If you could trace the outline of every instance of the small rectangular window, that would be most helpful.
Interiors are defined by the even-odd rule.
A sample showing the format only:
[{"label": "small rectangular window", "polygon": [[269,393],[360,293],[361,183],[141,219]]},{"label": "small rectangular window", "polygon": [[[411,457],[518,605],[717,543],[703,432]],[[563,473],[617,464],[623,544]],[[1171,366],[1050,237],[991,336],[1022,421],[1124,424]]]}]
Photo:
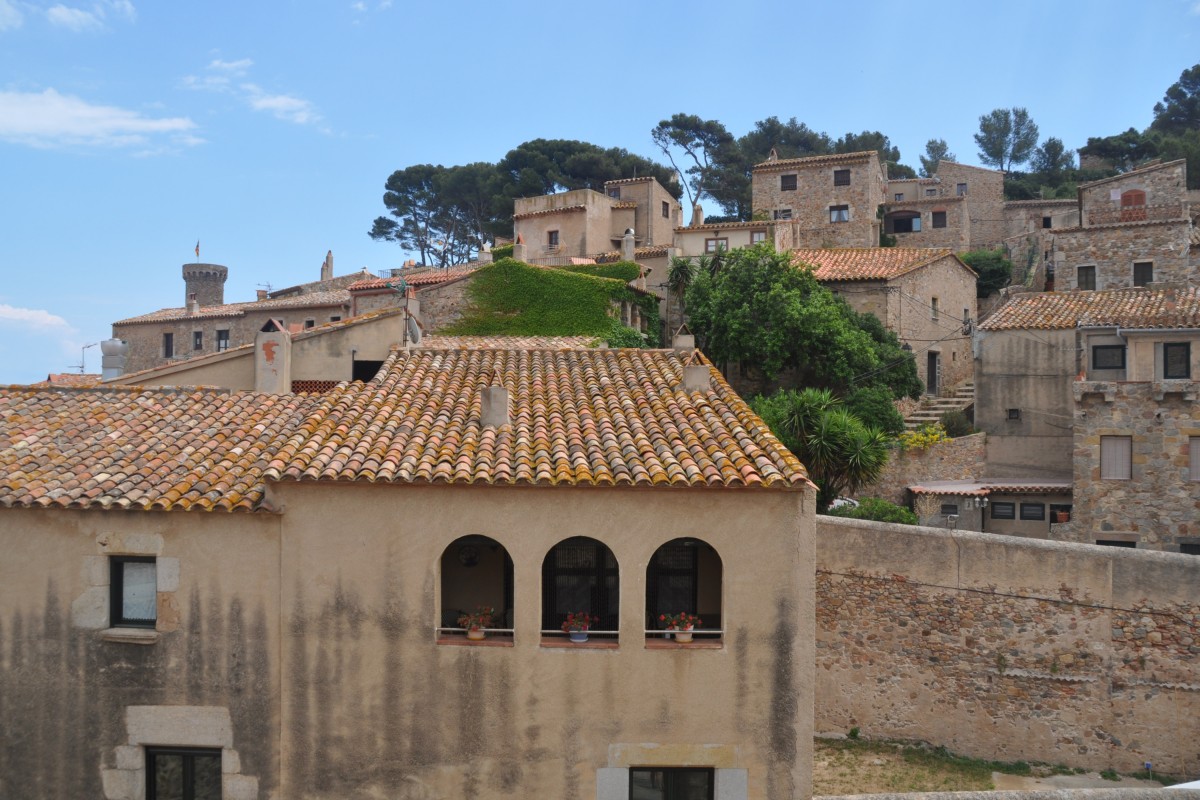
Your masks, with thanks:
[{"label": "small rectangular window", "polygon": [[666,201],[661,201],[661,213],[663,218],[668,219],[670,218],[670,204]]},{"label": "small rectangular window", "polygon": [[1189,437],[1189,473],[1190,481],[1195,482],[1200,482],[1200,436]]},{"label": "small rectangular window", "polygon": [[146,800],[220,800],[222,791],[221,750],[215,749],[146,747]]},{"label": "small rectangular window", "polygon": [[1126,366],[1126,347],[1122,345],[1098,345],[1092,347],[1092,370],[1124,370]]},{"label": "small rectangular window", "polygon": [[778,209],[774,211],[774,219],[784,221],[792,219],[792,209]]},{"label": "small rectangular window", "polygon": [[1136,549],[1137,545],[1136,541],[1128,540],[1105,540],[1097,539],[1095,542],[1096,545],[1122,548]]},{"label": "small rectangular window", "polygon": [[229,350],[229,330],[216,330],[216,348],[218,352]]},{"label": "small rectangular window", "polygon": [[1100,436],[1100,478],[1106,480],[1131,480],[1132,463],[1132,438],[1128,436]]},{"label": "small rectangular window", "polygon": [[203,349],[203,331],[193,331],[193,351],[199,351]]},{"label": "small rectangular window", "polygon": [[112,556],[110,560],[110,627],[154,627],[156,623],[156,603],[157,593],[156,562],[154,557],[130,556]]},{"label": "small rectangular window", "polygon": [[1052,217],[1048,216],[1044,216],[1042,219],[1042,229],[1052,229]]},{"label": "small rectangular window", "polygon": [[607,190],[607,193],[610,198],[620,199],[621,195],[621,191],[619,187],[612,187]]},{"label": "small rectangular window", "polygon": [[750,239],[752,244],[758,243],[766,241],[766,231],[751,231],[750,235]]},{"label": "small rectangular window", "polygon": [[798,175],[793,174],[780,175],[780,191],[795,191],[797,188]]},{"label": "small rectangular window", "polygon": [[173,333],[163,333],[163,357],[168,358],[174,357],[174,350]]},{"label": "small rectangular window", "polygon": [[991,512],[992,519],[1011,520],[1015,519],[1015,503],[1011,502],[994,502],[990,504]]},{"label": "small rectangular window", "polygon": [[316,323],[314,319],[306,319],[304,323],[304,328],[309,329],[314,328]]},{"label": "small rectangular window", "polygon": [[1044,521],[1046,509],[1044,503],[1020,503],[1020,519],[1028,521]]},{"label": "small rectangular window", "polygon": [[943,211],[933,211],[931,215],[931,224],[932,228],[947,228],[947,212]]},{"label": "small rectangular window", "polygon": [[330,322],[336,322],[341,321],[342,317],[340,316],[331,316],[330,318]]},{"label": "small rectangular window", "polygon": [[894,197],[896,202],[904,202],[904,193],[895,193]]},{"label": "small rectangular window", "polygon": [[956,192],[957,196],[966,196],[968,192],[967,189],[967,183],[956,183]]},{"label": "small rectangular window", "polygon": [[1164,343],[1162,347],[1163,357],[1163,378],[1168,380],[1175,379],[1189,379],[1191,369],[1190,342],[1181,343]]},{"label": "small rectangular window", "polygon": [[1093,264],[1088,266],[1078,266],[1076,274],[1076,284],[1078,289],[1083,290],[1096,290],[1096,268]]},{"label": "small rectangular window", "polygon": [[1007,408],[1006,411],[1006,416],[1007,420],[1012,421],[1019,421],[1021,418],[1021,412],[1020,408]]},{"label": "small rectangular window", "polygon": [[941,505],[940,512],[943,516],[954,515],[959,515],[959,508],[958,504],[945,503]]},{"label": "small rectangular window", "polygon": [[931,312],[931,318],[935,320],[939,319],[939,299],[936,297],[932,297],[930,302]]},{"label": "small rectangular window", "polygon": [[849,205],[836,205],[829,207],[830,219],[830,223],[843,223],[849,221]]},{"label": "small rectangular window", "polygon": [[728,251],[728,239],[724,237],[719,238],[710,238],[705,240],[705,253],[715,253],[719,251]]},{"label": "small rectangular window", "polygon": [[851,185],[851,173],[849,169],[839,169],[834,171],[834,186],[847,186]]},{"label": "small rectangular window", "polygon": [[937,196],[937,190],[932,188],[927,188],[925,191],[925,197],[933,197]]},{"label": "small rectangular window", "polygon": [[629,788],[628,797],[638,800],[713,800],[715,788],[714,769],[705,768],[632,767],[629,771]]},{"label": "small rectangular window", "polygon": [[1181,554],[1200,555],[1200,543],[1193,542],[1179,543],[1179,551]]},{"label": "small rectangular window", "polygon": [[552,230],[547,232],[547,245],[551,247],[557,247],[559,244],[559,230]]},{"label": "small rectangular window", "polygon": [[1153,262],[1135,262],[1133,265],[1133,285],[1136,287],[1145,286],[1153,282]]}]

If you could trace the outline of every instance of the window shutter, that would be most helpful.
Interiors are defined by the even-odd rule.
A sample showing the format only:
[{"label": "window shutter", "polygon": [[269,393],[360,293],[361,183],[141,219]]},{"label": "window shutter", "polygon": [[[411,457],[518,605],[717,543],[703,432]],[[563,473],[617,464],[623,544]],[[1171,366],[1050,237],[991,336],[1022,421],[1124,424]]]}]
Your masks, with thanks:
[{"label": "window shutter", "polygon": [[1120,480],[1131,480],[1131,471],[1132,441],[1130,436],[1101,436],[1101,479]]},{"label": "window shutter", "polygon": [[1200,482],[1200,437],[1189,437],[1189,460],[1190,480],[1196,482]]}]

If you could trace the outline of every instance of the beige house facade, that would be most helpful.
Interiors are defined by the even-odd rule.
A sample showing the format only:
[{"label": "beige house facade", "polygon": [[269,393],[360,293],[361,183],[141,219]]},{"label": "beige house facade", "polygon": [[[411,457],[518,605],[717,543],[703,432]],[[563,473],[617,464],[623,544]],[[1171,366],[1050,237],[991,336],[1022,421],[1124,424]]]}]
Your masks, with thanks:
[{"label": "beige house facade", "polygon": [[[11,556],[0,565],[0,614],[4,620],[0,689],[7,724],[30,735],[0,740],[0,795],[144,798],[147,786],[177,774],[226,798],[633,797],[664,780],[687,780],[720,799],[810,797],[814,642],[814,491],[801,468],[702,357],[684,352],[579,348],[567,340],[518,349],[514,342],[445,343],[395,352],[372,382],[341,384],[326,395],[140,388],[3,390],[0,395],[0,541]],[[593,618],[587,642],[572,642],[561,624],[579,611]],[[493,608],[480,641],[460,619],[485,603]],[[689,642],[661,619],[680,612],[700,616]]]}]

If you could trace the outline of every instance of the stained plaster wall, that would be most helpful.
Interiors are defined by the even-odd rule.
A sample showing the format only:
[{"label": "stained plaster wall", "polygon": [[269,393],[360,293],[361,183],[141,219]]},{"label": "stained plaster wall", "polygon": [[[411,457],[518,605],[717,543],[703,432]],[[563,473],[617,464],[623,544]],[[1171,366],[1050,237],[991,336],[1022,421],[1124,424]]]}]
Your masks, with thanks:
[{"label": "stained plaster wall", "polygon": [[[675,490],[662,491],[299,485],[282,482],[272,492],[288,519],[288,542],[283,554],[284,678],[289,694],[283,710],[284,797],[327,798],[377,794],[402,785],[401,797],[594,797],[597,770],[647,763],[693,764],[748,769],[749,798],[803,798],[811,793],[812,494],[796,492]],[[550,648],[540,646],[541,567],[544,556],[559,540],[583,534],[607,543],[620,565],[621,631],[618,649]],[[724,641],[720,649],[646,649],[643,635],[646,567],[656,547],[677,537],[699,537],[715,547],[723,562]],[[508,550],[514,562],[515,646],[453,646],[435,643],[434,626],[439,617],[438,566],[447,545],[468,533],[490,536]]]},{"label": "stained plaster wall", "polygon": [[[145,755],[129,752],[130,740],[139,734],[127,715],[129,706],[207,706],[213,714],[182,715],[172,742],[156,738],[142,743],[168,745],[213,744],[202,718],[214,715],[230,718],[233,734],[225,754],[226,796],[277,796],[279,709],[279,517],[268,515],[208,513],[96,512],[3,509],[0,513],[0,778],[0,798],[140,797],[137,777]],[[158,555],[159,570],[157,642],[142,644],[108,640],[104,631],[108,627],[109,555]]]},{"label": "stained plaster wall", "polygon": [[1193,557],[818,517],[817,720],[818,731],[845,731],[857,726],[867,736],[925,740],[971,756],[1009,761],[1034,760],[1097,769],[1138,770],[1147,760],[1166,773],[1194,774],[1200,767],[1191,732],[1200,709],[1200,612],[1193,589],[1200,577],[1200,560]]}]

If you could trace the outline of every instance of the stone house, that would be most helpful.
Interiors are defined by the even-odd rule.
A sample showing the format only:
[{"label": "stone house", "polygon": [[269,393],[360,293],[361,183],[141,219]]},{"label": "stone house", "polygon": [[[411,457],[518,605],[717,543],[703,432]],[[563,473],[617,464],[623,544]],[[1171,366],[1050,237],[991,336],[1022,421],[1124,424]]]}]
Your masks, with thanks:
[{"label": "stone house", "polygon": [[776,222],[752,221],[750,222],[702,223],[674,229],[674,247],[682,256],[693,257],[704,255],[712,255],[720,251],[729,251],[765,242],[775,242]]},{"label": "stone house", "polygon": [[754,166],[752,172],[752,207],[754,216],[776,223],[775,247],[781,251],[799,247],[874,247],[880,243],[880,209],[886,198],[886,173],[876,151],[870,151],[780,160],[772,150],[771,158]]},{"label": "stone house", "polygon": [[976,274],[947,248],[867,248],[800,248],[792,251],[793,263],[811,266],[817,280],[847,301],[857,312],[873,314],[913,352],[919,376],[929,393],[936,395],[973,377],[970,327],[976,318]]},{"label": "stone house", "polygon": [[1198,251],[1192,241],[1194,228],[1186,182],[1186,160],[1154,164],[1109,178],[1082,185],[1079,189],[1077,205],[1079,222],[1076,226],[1053,231],[1052,255],[1056,286],[1065,289],[1101,290],[1164,283],[1195,281],[1200,277]]},{"label": "stone house", "polygon": [[[640,797],[645,787],[685,781],[715,799],[810,797],[814,640],[814,491],[802,468],[701,355],[667,350],[583,349],[559,342],[526,347],[496,340],[471,349],[462,342],[397,349],[370,383],[343,383],[325,395],[140,388],[0,390],[0,615],[0,702],[11,737],[0,737],[0,796],[151,798],[168,779],[229,798],[460,797]],[[687,612],[702,617],[691,643],[666,634],[659,615]],[[570,611],[593,617],[588,642],[572,643],[560,626]],[[494,608],[485,638],[476,642],[460,617],[482,605]]]},{"label": "stone house", "polygon": [[604,194],[587,188],[530,198],[516,198],[514,208],[514,239],[525,244],[528,263],[551,265],[570,263],[571,258],[588,258],[620,248],[626,231],[633,229],[637,246],[669,246],[672,241],[672,230],[681,223],[680,203],[652,177],[606,181]]},{"label": "stone house", "polygon": [[1074,510],[1070,525],[1055,536],[1104,543],[1123,541],[1157,549],[1175,549],[1196,539],[1197,463],[1191,456],[1200,457],[1200,422],[1195,403],[1200,367],[1200,288],[1169,286],[1093,291],[1019,294],[980,326],[976,344],[976,425],[987,432],[987,474],[1031,479],[1039,476],[1074,479]]}]

